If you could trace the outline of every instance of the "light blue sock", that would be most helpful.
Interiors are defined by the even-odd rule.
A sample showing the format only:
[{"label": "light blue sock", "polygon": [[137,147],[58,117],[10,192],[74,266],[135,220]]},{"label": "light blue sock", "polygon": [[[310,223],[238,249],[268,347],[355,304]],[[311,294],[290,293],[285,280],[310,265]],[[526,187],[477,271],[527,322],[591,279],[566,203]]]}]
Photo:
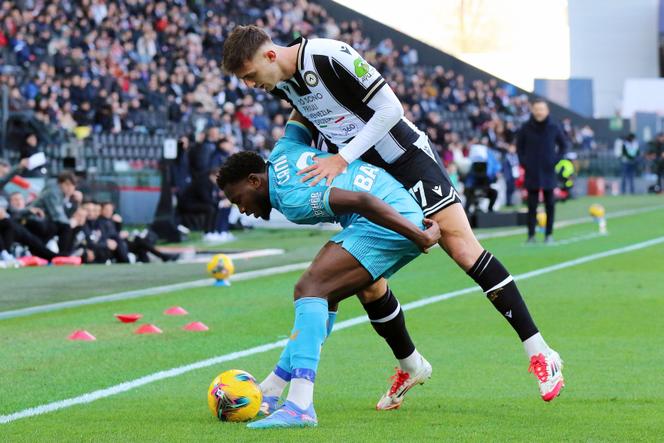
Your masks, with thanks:
[{"label": "light blue sock", "polygon": [[304,378],[313,382],[320,357],[321,346],[327,334],[328,306],[327,300],[313,297],[306,297],[295,301],[295,315],[294,332],[288,345],[290,349],[290,363],[292,378]]},{"label": "light blue sock", "polygon": [[337,312],[335,311],[330,311],[328,312],[327,331],[327,338],[331,335],[335,321],[337,316]]},{"label": "light blue sock", "polygon": [[288,382],[291,380],[291,375],[292,369],[290,365],[290,348],[291,340],[289,340],[287,344],[284,349],[283,349],[277,364],[274,369],[274,373],[283,379]]}]

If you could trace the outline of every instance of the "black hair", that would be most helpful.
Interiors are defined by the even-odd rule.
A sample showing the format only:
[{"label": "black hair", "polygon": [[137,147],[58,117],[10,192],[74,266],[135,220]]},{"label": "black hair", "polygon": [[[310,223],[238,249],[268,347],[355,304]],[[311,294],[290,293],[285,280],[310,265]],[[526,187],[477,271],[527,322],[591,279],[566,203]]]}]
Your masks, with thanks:
[{"label": "black hair", "polygon": [[262,157],[255,152],[247,151],[242,151],[229,157],[220,169],[217,175],[217,184],[220,189],[224,189],[228,184],[236,183],[244,179],[253,173],[263,173],[266,169],[266,164]]}]

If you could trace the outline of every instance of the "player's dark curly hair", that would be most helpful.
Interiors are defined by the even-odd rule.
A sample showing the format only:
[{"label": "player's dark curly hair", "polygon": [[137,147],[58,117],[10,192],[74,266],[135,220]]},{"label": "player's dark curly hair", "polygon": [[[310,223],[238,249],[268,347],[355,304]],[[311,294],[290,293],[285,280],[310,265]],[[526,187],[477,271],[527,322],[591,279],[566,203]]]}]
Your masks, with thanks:
[{"label": "player's dark curly hair", "polygon": [[224,189],[229,184],[236,183],[244,179],[251,173],[263,173],[266,169],[266,164],[262,157],[253,152],[248,151],[244,151],[231,155],[219,170],[216,181],[220,189]]}]

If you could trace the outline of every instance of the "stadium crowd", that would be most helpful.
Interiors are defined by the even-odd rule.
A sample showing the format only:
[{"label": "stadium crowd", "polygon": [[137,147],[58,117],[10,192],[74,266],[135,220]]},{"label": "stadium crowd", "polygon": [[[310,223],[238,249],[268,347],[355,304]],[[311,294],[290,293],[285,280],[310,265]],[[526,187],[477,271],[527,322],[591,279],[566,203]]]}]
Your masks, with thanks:
[{"label": "stadium crowd", "polygon": [[[252,22],[266,29],[277,43],[286,44],[300,35],[343,40],[348,42],[381,72],[402,101],[406,116],[429,135],[457,186],[470,170],[472,146],[486,146],[495,151],[500,163],[496,173],[504,175],[507,182],[514,183],[519,172],[514,139],[519,126],[529,118],[529,99],[510,86],[493,79],[486,81],[468,78],[442,66],[422,66],[416,50],[407,46],[397,47],[390,38],[374,43],[363,33],[360,21],[335,21],[322,6],[306,0],[168,1],[146,2],[138,0],[15,0],[0,3],[0,84],[8,86],[10,111],[32,111],[37,120],[77,135],[147,130],[143,122],[147,114],[162,115],[164,125],[187,123],[192,130],[178,134],[178,157],[171,169],[174,192],[179,198],[178,212],[184,220],[199,220],[198,225],[210,240],[228,240],[228,203],[213,190],[210,175],[236,150],[251,150],[266,155],[281,135],[290,107],[262,91],[249,88],[220,70],[224,39],[236,24]],[[27,208],[28,218],[43,216],[48,222],[41,235],[27,228],[35,222],[23,223],[26,213],[9,208],[2,212],[4,229],[10,225],[15,240],[29,246],[32,253],[57,234],[60,254],[68,255],[78,251],[84,262],[126,261],[131,244],[124,245],[120,227],[101,213],[101,207],[76,195],[74,209],[50,214],[33,201]],[[570,140],[581,149],[594,149],[592,128],[574,128],[569,120],[561,123]],[[106,226],[98,237],[101,248],[81,246],[79,235],[84,232],[87,241],[93,239],[84,226],[97,224]],[[57,177],[60,184],[76,179],[69,175]],[[62,190],[65,205],[73,199]],[[26,157],[38,148],[34,147],[21,156]],[[141,246],[153,247],[153,241]]]},{"label": "stadium crowd", "polygon": [[[21,66],[22,75],[4,74],[1,82],[10,86],[10,109],[31,109],[40,120],[72,131],[78,127],[89,127],[96,131],[117,132],[139,128],[146,111],[161,113],[171,122],[191,121],[195,116],[205,116],[205,120],[195,119],[196,136],[191,141],[220,149],[214,153],[218,163],[229,154],[220,145],[227,141],[232,147],[265,152],[279,135],[288,107],[263,92],[248,89],[234,77],[225,75],[220,70],[223,41],[236,23],[254,22],[268,30],[276,42],[285,44],[300,35],[339,39],[349,42],[382,72],[404,104],[407,116],[417,125],[427,131],[446,163],[463,154],[471,135],[486,136],[490,146],[502,147],[511,143],[519,126],[529,115],[528,98],[494,79],[487,82],[469,79],[441,66],[426,67],[419,64],[417,51],[407,46],[396,47],[390,38],[374,43],[362,33],[361,23],[357,21],[336,22],[321,6],[307,1],[259,0],[192,2],[142,2],[135,0],[109,1],[97,0],[41,2],[43,1],[3,2],[0,8],[0,44],[4,64]],[[592,146],[592,131],[585,127],[576,134],[570,123],[565,122],[568,133],[584,147]],[[203,136],[199,133],[214,127]]]}]

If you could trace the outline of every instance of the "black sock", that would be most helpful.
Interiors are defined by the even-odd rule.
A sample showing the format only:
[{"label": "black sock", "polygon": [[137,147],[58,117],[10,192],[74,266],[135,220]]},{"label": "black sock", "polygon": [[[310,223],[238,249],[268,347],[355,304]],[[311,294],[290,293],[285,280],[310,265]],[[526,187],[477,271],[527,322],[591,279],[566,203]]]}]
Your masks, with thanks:
[{"label": "black sock", "polygon": [[529,338],[538,332],[537,328],[517,287],[511,276],[499,260],[489,252],[485,250],[467,273],[482,289],[496,309],[504,316],[523,341]]},{"label": "black sock", "polygon": [[369,317],[372,326],[379,335],[385,339],[397,359],[403,359],[411,355],[415,350],[415,346],[412,341],[406,328],[404,315],[399,303],[388,286],[386,293],[379,299],[363,305],[363,306]]}]

